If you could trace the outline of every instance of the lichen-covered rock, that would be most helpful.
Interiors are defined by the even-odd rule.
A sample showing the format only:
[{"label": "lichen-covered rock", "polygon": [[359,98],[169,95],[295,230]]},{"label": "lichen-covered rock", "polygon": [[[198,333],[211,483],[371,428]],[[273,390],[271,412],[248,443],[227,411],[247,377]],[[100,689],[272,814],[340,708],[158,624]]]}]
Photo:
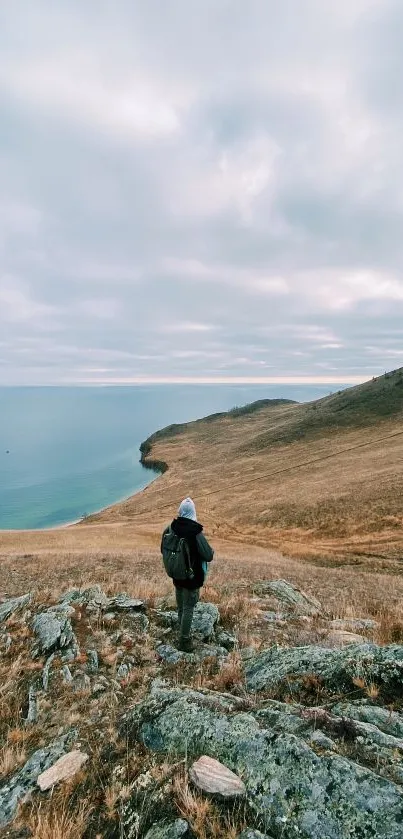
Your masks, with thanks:
[{"label": "lichen-covered rock", "polygon": [[238,835],[236,839],[273,839],[268,834],[264,834],[257,830],[246,828],[242,833]]},{"label": "lichen-covered rock", "polygon": [[146,604],[143,599],[133,598],[125,593],[121,593],[109,599],[107,604],[107,608],[116,611],[128,612],[129,611],[139,611],[145,609]]},{"label": "lichen-covered rock", "polygon": [[226,648],[207,644],[196,647],[192,653],[185,653],[170,644],[161,644],[156,649],[157,654],[162,660],[168,664],[176,664],[183,660],[194,663],[203,661],[208,658],[215,658],[219,660],[223,660],[228,656],[228,652]]},{"label": "lichen-covered rock", "polygon": [[182,819],[178,819],[171,823],[161,822],[151,827],[144,839],[191,839],[192,834],[191,834],[188,823]]},{"label": "lichen-covered rock", "polygon": [[305,677],[313,674],[323,682],[328,689],[336,692],[357,690],[356,680],[360,679],[365,684],[373,683],[378,687],[385,698],[401,697],[403,692],[403,646],[393,645],[382,647],[368,643],[346,647],[339,649],[331,649],[315,645],[298,648],[283,648],[273,647],[261,653],[245,665],[246,688],[253,692],[265,689],[278,688],[286,682],[288,692],[298,688]]},{"label": "lichen-covered rock", "polygon": [[145,614],[141,612],[131,612],[129,611],[126,615],[126,625],[133,634],[138,635],[142,635],[148,632],[149,626],[149,620]]},{"label": "lichen-covered rock", "polygon": [[89,673],[94,674],[98,672],[99,666],[99,659],[97,651],[94,649],[87,649],[87,669]]},{"label": "lichen-covered rock", "polygon": [[50,672],[51,667],[55,657],[53,652],[47,659],[43,668],[42,675],[42,681],[43,691],[47,691],[49,686]]},{"label": "lichen-covered rock", "polygon": [[216,633],[216,638],[217,644],[221,647],[223,647],[229,651],[233,650],[237,647],[238,643],[238,639],[236,635],[225,630],[221,630]]},{"label": "lichen-covered rock", "polygon": [[9,599],[0,604],[0,624],[7,620],[12,614],[19,611],[29,604],[33,595],[27,594],[22,596],[14,598]]},{"label": "lichen-covered rock", "polygon": [[76,641],[70,619],[62,613],[57,613],[51,609],[34,616],[32,623],[32,627],[37,639],[37,643],[33,653],[35,656],[43,654],[48,654],[56,650],[60,650],[76,643]]},{"label": "lichen-covered rock", "polygon": [[81,606],[85,605],[89,611],[94,611],[107,608],[109,600],[98,583],[86,589],[73,589],[63,594],[59,601],[62,604],[71,604]]},{"label": "lichen-covered rock", "polygon": [[332,712],[337,715],[343,717],[372,724],[385,733],[399,738],[403,738],[403,715],[389,709],[360,702],[338,702],[332,708]]},{"label": "lichen-covered rock", "polygon": [[194,610],[192,626],[192,631],[200,635],[203,640],[210,640],[214,634],[214,630],[220,619],[219,611],[216,605],[211,603],[200,601],[196,606]]},{"label": "lichen-covered rock", "polygon": [[54,741],[44,748],[34,752],[24,766],[0,787],[0,827],[4,827],[12,821],[16,814],[18,806],[35,788],[39,775],[51,766],[64,754],[70,743],[75,736],[75,732],[72,732]]},{"label": "lichen-covered rock", "polygon": [[300,614],[307,615],[319,615],[322,611],[322,605],[315,597],[306,593],[287,581],[281,579],[272,581],[263,581],[257,584],[254,588],[255,592],[259,594],[270,595],[274,596],[279,600]]},{"label": "lichen-covered rock", "polygon": [[227,714],[205,701],[206,697],[194,691],[156,687],[152,695],[133,709],[132,728],[128,727],[129,736],[137,736],[150,750],[181,756],[209,755],[222,762],[244,780],[249,808],[263,829],[287,839],[374,839],[401,839],[403,820],[403,797],[401,789],[393,783],[348,759],[332,753],[318,754],[298,736],[288,733],[276,733],[267,728],[261,728],[253,715],[244,713]]}]

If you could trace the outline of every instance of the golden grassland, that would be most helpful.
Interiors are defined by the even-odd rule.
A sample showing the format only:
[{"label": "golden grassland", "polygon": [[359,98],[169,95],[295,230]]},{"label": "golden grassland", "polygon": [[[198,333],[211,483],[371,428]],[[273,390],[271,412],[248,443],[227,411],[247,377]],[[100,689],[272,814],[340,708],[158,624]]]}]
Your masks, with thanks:
[{"label": "golden grassland", "polygon": [[[273,641],[272,629],[258,621],[253,596],[254,583],[262,579],[285,578],[320,599],[329,618],[374,617],[379,625],[370,638],[382,644],[403,641],[403,440],[399,371],[386,379],[310,405],[271,405],[207,419],[155,435],[147,448],[149,458],[168,464],[168,470],[139,494],[76,525],[44,532],[0,532],[0,598],[32,592],[37,604],[51,604],[68,588],[99,583],[108,595],[122,590],[146,600],[149,613],[162,597],[167,605],[174,605],[172,585],[163,572],[159,550],[160,531],[174,514],[181,497],[191,494],[217,554],[202,597],[219,605],[223,626],[237,631],[240,646],[264,647]],[[186,817],[200,839],[233,838],[246,823],[243,811],[224,813],[189,787],[183,762],[172,766],[139,750],[131,752],[119,737],[117,722],[123,710],[143,697],[151,679],[160,673],[153,632],[130,650],[136,661],[119,704],[109,690],[96,701],[104,716],[105,738],[100,741],[98,724],[91,719],[92,698],[84,692],[71,698],[71,690],[57,684],[51,698],[43,700],[39,724],[27,728],[20,722],[29,684],[39,664],[29,656],[29,628],[20,617],[9,619],[7,627],[13,638],[13,654],[0,661],[0,780],[22,765],[31,752],[57,733],[61,721],[80,725],[80,741],[92,758],[86,772],[55,790],[51,797],[21,811],[20,824],[29,827],[35,839],[75,839],[94,835],[94,813],[115,828],[125,791],[141,773],[147,772],[162,785],[168,784],[178,813]],[[200,689],[231,691],[250,704],[254,699],[245,695],[239,652],[234,652],[220,671],[207,661],[187,673],[175,667],[165,671],[174,682],[190,684]],[[296,645],[322,642],[325,630],[321,618],[306,625],[297,622],[281,628],[275,642]],[[95,623],[90,630],[100,652],[101,667],[113,676],[117,670],[116,649],[109,642],[111,627]],[[86,615],[78,613],[72,623],[84,651],[89,627]],[[372,685],[357,686],[371,698]],[[119,776],[112,772],[113,766],[122,768]]]}]

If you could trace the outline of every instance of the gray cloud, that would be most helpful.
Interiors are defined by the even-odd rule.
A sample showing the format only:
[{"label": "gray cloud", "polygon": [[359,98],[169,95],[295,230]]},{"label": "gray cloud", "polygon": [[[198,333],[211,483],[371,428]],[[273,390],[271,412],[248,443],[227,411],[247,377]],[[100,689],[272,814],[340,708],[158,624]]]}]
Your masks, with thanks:
[{"label": "gray cloud", "polygon": [[293,0],[251,0],[247,7],[239,0],[173,1],[165,7],[157,0],[135,5],[127,0],[61,4],[21,1],[0,8],[0,179],[0,383],[27,382],[116,381],[143,378],[307,377],[343,381],[365,378],[402,363],[403,277],[401,226],[403,203],[403,166],[400,143],[403,108],[401,91],[403,10],[397,0],[341,0],[336,4],[307,0],[298,15]]}]

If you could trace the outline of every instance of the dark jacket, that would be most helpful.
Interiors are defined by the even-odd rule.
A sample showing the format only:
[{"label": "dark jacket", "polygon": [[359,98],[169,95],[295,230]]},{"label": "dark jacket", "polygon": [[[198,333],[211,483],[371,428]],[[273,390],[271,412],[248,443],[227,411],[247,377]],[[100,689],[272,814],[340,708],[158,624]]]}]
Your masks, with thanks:
[{"label": "dark jacket", "polygon": [[[179,517],[172,521],[171,527],[175,534],[181,538],[185,538],[189,548],[190,558],[191,565],[195,575],[193,579],[179,582],[173,581],[175,586],[193,590],[202,587],[205,579],[205,575],[202,562],[210,562],[213,558],[214,552],[203,534],[203,526],[197,522],[187,518]],[[161,543],[161,553],[162,551],[162,541]]]}]

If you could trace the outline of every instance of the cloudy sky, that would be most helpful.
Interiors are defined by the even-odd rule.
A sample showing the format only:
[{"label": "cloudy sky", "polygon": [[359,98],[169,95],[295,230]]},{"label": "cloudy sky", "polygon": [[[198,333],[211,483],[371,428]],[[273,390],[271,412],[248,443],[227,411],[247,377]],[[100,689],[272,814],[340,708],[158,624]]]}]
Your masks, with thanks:
[{"label": "cloudy sky", "polygon": [[189,379],[358,381],[403,364],[403,3],[399,0],[173,0],[14,0],[0,4],[0,383],[51,383]]}]

